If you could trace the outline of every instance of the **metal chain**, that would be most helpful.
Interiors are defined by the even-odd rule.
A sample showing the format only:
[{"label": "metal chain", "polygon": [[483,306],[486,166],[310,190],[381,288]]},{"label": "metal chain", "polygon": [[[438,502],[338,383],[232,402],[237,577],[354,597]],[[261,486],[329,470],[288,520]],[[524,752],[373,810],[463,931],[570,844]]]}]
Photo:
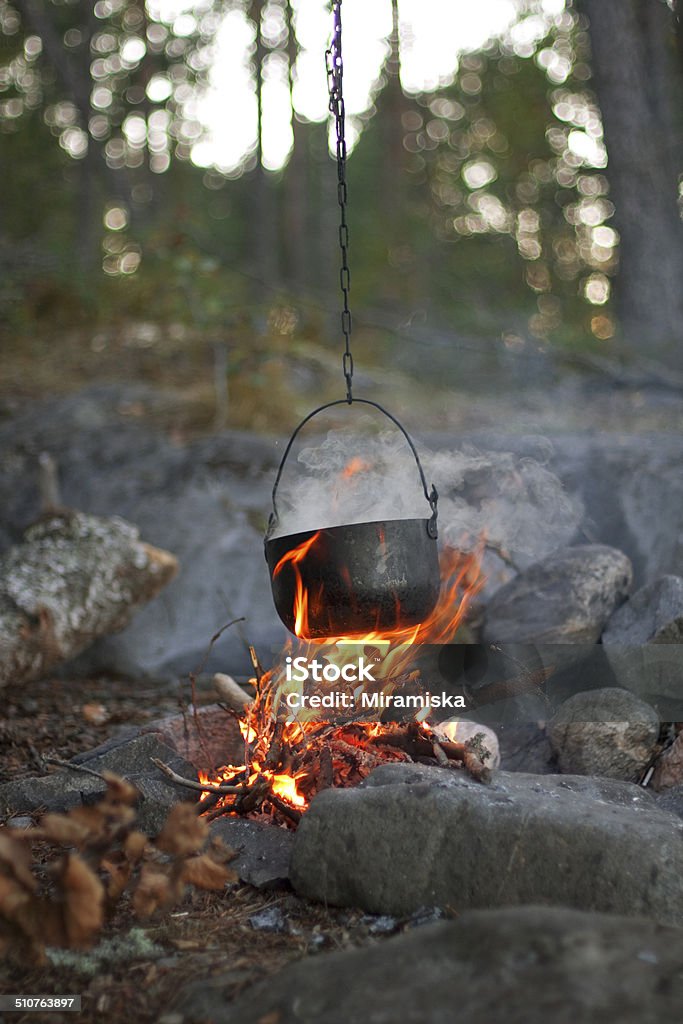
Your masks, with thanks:
[{"label": "metal chain", "polygon": [[333,0],[332,9],[334,20],[333,34],[330,47],[325,53],[328,80],[329,108],[335,120],[337,169],[338,173],[337,194],[340,209],[339,244],[341,253],[340,284],[343,300],[343,306],[341,314],[341,325],[345,347],[342,362],[343,373],[346,381],[346,399],[349,404],[353,402],[352,385],[354,364],[350,346],[350,338],[352,327],[349,299],[351,283],[348,257],[349,235],[346,212],[348,196],[346,177],[345,106],[343,95],[343,78],[341,0]]}]

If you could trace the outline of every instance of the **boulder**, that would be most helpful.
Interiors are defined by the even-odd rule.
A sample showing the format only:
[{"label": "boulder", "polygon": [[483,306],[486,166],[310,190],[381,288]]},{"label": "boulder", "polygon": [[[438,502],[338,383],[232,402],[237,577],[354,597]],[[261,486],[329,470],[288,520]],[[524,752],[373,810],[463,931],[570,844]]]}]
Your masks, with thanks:
[{"label": "boulder", "polygon": [[133,412],[143,410],[153,419],[164,402],[164,395],[142,386],[97,386],[75,395],[35,403],[0,428],[0,548],[14,542],[39,512],[38,459],[43,451],[50,454],[58,466],[62,504],[91,514],[123,516],[135,524],[147,541],[176,554],[181,570],[160,599],[146,606],[123,632],[99,641],[68,670],[86,674],[100,669],[132,675],[173,676],[198,668],[216,631],[233,617],[246,616],[245,624],[226,631],[213,647],[204,669],[249,674],[251,667],[244,638],[257,645],[264,662],[284,643],[285,632],[274,610],[263,549],[263,532],[269,511],[271,482],[278,460],[277,442],[230,430],[216,437],[180,443],[138,420]]},{"label": "boulder", "polygon": [[683,577],[667,575],[641,588],[611,616],[602,637],[602,643],[613,674],[620,685],[627,688],[655,705],[663,718],[677,720],[683,719],[683,663],[678,645],[683,642]]},{"label": "boulder", "polygon": [[[75,765],[81,765],[98,772],[111,771],[132,783],[140,792],[137,825],[149,835],[156,835],[163,825],[170,809],[179,801],[196,801],[200,794],[174,783],[152,764],[151,757],[159,759],[185,778],[196,780],[196,770],[166,744],[160,734],[150,733],[103,745],[72,760]],[[83,804],[93,804],[106,790],[105,782],[95,776],[75,770],[65,769],[47,776],[11,781],[0,785],[0,814],[7,815],[27,812],[48,811],[62,812]]]},{"label": "boulder", "polygon": [[683,642],[683,577],[667,575],[639,589],[610,617],[602,636],[602,643],[607,645],[677,644]]},{"label": "boulder", "polygon": [[615,546],[628,554],[634,568],[634,578],[638,586],[671,572],[683,575],[683,481],[680,433],[606,433],[563,435],[553,438],[554,451],[549,464],[570,492],[582,500],[585,511],[579,534],[596,542]]},{"label": "boulder", "polygon": [[563,703],[547,725],[547,732],[561,771],[573,775],[592,775],[635,782],[651,760],[659,737],[660,725],[659,717],[654,709],[627,690],[616,688],[605,688],[576,694]]},{"label": "boulder", "polygon": [[596,644],[607,621],[614,611],[627,598],[632,582],[632,569],[628,558],[621,551],[602,545],[584,545],[563,549],[530,567],[497,591],[486,609],[482,639],[487,643]]},{"label": "boulder", "polygon": [[474,782],[462,771],[446,771],[423,766],[389,765],[377,769],[358,789],[328,790],[316,796],[296,832],[291,865],[291,883],[300,895],[334,905],[360,907],[372,913],[407,914],[422,906],[450,907],[455,911],[535,902],[632,915],[646,915],[663,922],[683,923],[683,821],[658,809],[654,797],[629,783],[564,776],[536,776],[498,772],[489,786]]},{"label": "boulder", "polygon": [[179,1024],[267,1024],[417,1024],[573,1024],[590,1021],[596,1024],[648,1024],[679,1019],[683,996],[683,977],[679,968],[683,954],[683,931],[643,920],[535,906],[467,912],[454,921],[427,925],[372,946],[304,958],[247,988],[236,968],[186,982],[164,1019]]},{"label": "boulder", "polygon": [[77,512],[62,511],[47,514],[26,531],[22,543],[12,546],[0,559],[0,688],[42,678],[58,664],[84,650],[96,637],[124,629],[138,608],[156,596],[175,576],[178,566],[174,555],[141,542],[137,528],[117,517],[98,517]]}]

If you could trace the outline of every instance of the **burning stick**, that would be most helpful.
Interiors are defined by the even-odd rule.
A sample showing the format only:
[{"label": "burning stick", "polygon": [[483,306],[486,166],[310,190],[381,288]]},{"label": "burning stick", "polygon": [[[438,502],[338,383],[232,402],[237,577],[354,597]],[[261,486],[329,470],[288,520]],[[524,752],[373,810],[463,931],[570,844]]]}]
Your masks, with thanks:
[{"label": "burning stick", "polygon": [[195,791],[216,793],[219,794],[238,794],[244,792],[246,787],[242,784],[234,786],[219,784],[206,783],[188,779],[180,775],[159,759],[152,757],[151,760],[153,764],[175,783],[184,787]]},{"label": "burning stick", "polygon": [[[434,757],[441,766],[450,766],[452,762],[461,762],[466,770],[478,781],[489,783],[493,777],[491,771],[484,763],[484,759],[474,739],[463,744],[452,741],[437,740],[416,723],[410,723],[406,726],[394,726],[371,737],[370,742],[379,746],[397,747],[413,757]],[[439,753],[435,752],[438,746]]]}]

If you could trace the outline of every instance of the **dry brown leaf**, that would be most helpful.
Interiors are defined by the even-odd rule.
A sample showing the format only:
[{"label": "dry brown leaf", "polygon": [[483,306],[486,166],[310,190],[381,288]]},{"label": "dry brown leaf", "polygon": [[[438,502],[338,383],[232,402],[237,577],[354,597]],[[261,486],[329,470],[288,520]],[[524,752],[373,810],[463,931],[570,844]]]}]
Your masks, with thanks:
[{"label": "dry brown leaf", "polygon": [[136,864],[143,858],[148,842],[148,838],[142,833],[138,831],[132,831],[126,838],[123,844],[123,849],[127,858],[131,864]]},{"label": "dry brown leaf", "polygon": [[162,829],[155,841],[158,848],[167,853],[178,856],[187,856],[195,853],[202,848],[209,834],[209,828],[208,823],[197,815],[195,803],[183,802],[175,805],[170,812]]},{"label": "dry brown leaf", "polygon": [[108,873],[109,877],[106,887],[106,895],[110,903],[115,903],[123,893],[132,875],[133,867],[123,851],[116,851],[102,859],[100,867]]},{"label": "dry brown leaf", "polygon": [[154,865],[143,865],[139,881],[133,897],[133,908],[136,915],[140,918],[148,917],[159,908],[169,906],[174,900],[176,887],[172,885],[169,876]]},{"label": "dry brown leaf", "polygon": [[237,855],[237,851],[227,845],[221,837],[214,836],[210,842],[208,852],[212,859],[218,863],[226,863],[234,859]]},{"label": "dry brown leaf", "polygon": [[32,859],[30,847],[19,839],[11,835],[6,831],[1,831],[0,836],[0,869],[3,873],[13,877],[31,892],[35,891],[37,883],[31,871],[31,863]]},{"label": "dry brown leaf", "polygon": [[182,865],[182,880],[200,889],[213,890],[222,890],[228,882],[235,882],[238,878],[237,873],[223,864],[217,863],[208,853],[188,858]]},{"label": "dry brown leaf", "polygon": [[5,925],[4,933],[13,936],[17,955],[25,955],[31,960],[41,960],[45,944],[59,945],[64,943],[64,936],[61,911],[53,904],[39,898],[14,878],[0,875],[0,926]]},{"label": "dry brown leaf", "polygon": [[178,939],[171,939],[171,943],[176,949],[185,951],[190,950],[195,950],[203,948],[205,944],[198,940],[177,938]]},{"label": "dry brown leaf", "polygon": [[64,859],[59,878],[59,883],[63,896],[62,911],[67,942],[69,946],[78,948],[88,946],[102,926],[104,918],[104,887],[99,879],[88,865],[76,854],[69,854]]},{"label": "dry brown leaf", "polygon": [[43,816],[38,827],[34,832],[35,838],[42,838],[68,846],[73,846],[80,848],[103,841],[107,833],[107,823],[100,804],[90,807],[77,807],[65,814],[49,813]]},{"label": "dry brown leaf", "polygon": [[81,707],[81,712],[86,722],[97,726],[105,724],[109,718],[109,713],[104,705],[96,703],[86,703]]},{"label": "dry brown leaf", "polygon": [[132,806],[136,804],[140,796],[140,792],[133,784],[111,772],[105,771],[103,777],[107,783],[107,800],[120,802]]},{"label": "dry brown leaf", "polygon": [[119,833],[121,829],[126,829],[134,823],[138,814],[135,809],[127,804],[119,802],[111,802],[106,799],[98,806],[106,817],[108,828],[110,833]]},{"label": "dry brown leaf", "polygon": [[256,1023],[257,1024],[279,1024],[282,1019],[280,1010],[276,1009],[277,1010],[270,1011],[260,1017]]},{"label": "dry brown leaf", "polygon": [[33,896],[30,890],[14,877],[0,875],[0,918],[6,921],[16,923],[20,918],[22,911],[32,900]]}]

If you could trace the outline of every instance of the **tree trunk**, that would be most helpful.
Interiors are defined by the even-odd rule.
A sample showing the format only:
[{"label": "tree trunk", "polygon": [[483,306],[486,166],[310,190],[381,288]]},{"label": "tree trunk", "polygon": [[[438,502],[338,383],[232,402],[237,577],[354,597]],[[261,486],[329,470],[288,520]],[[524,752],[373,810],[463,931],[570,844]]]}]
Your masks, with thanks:
[{"label": "tree trunk", "polygon": [[252,222],[253,226],[253,237],[252,258],[255,265],[257,276],[268,285],[276,284],[279,274],[278,243],[275,196],[273,185],[263,164],[262,129],[262,70],[266,52],[263,41],[261,28],[262,12],[265,5],[264,0],[252,0],[251,15],[256,30],[255,67],[255,84],[257,104],[257,130],[256,165],[254,173],[253,202],[254,214]]},{"label": "tree trunk", "polygon": [[397,0],[392,1],[392,31],[389,39],[390,51],[383,70],[387,82],[377,103],[382,140],[382,201],[388,224],[394,224],[397,205],[401,202],[405,150],[403,146],[403,133],[402,116],[406,106],[400,80],[400,56],[398,7]]},{"label": "tree trunk", "polygon": [[[284,178],[284,242],[285,264],[289,281],[299,291],[307,286],[308,270],[306,231],[308,205],[307,196],[309,189],[306,147],[308,140],[307,125],[298,120],[292,99],[291,108],[293,139],[293,148]],[[287,6],[288,26],[288,40],[287,51],[290,80],[290,97],[294,82],[294,69],[297,56],[297,49],[292,2],[288,0]]]},{"label": "tree trunk", "polygon": [[676,106],[682,72],[676,59],[675,24],[671,10],[660,0],[582,0],[576,6],[588,13],[594,62],[594,78],[605,131],[609,161],[607,173],[616,210],[614,221],[621,237],[619,274],[614,288],[627,350],[678,369],[683,367],[683,226],[677,205],[679,140]]},{"label": "tree trunk", "polygon": [[17,0],[17,7],[26,23],[41,39],[44,57],[62,86],[78,111],[82,129],[88,134],[88,145],[96,148],[101,157],[97,167],[108,181],[112,194],[126,203],[132,218],[133,212],[132,194],[125,170],[115,171],[106,164],[103,144],[93,139],[89,132],[88,124],[92,111],[90,103],[90,94],[92,83],[87,65],[82,68],[75,69],[52,18],[49,12],[35,0]]}]

